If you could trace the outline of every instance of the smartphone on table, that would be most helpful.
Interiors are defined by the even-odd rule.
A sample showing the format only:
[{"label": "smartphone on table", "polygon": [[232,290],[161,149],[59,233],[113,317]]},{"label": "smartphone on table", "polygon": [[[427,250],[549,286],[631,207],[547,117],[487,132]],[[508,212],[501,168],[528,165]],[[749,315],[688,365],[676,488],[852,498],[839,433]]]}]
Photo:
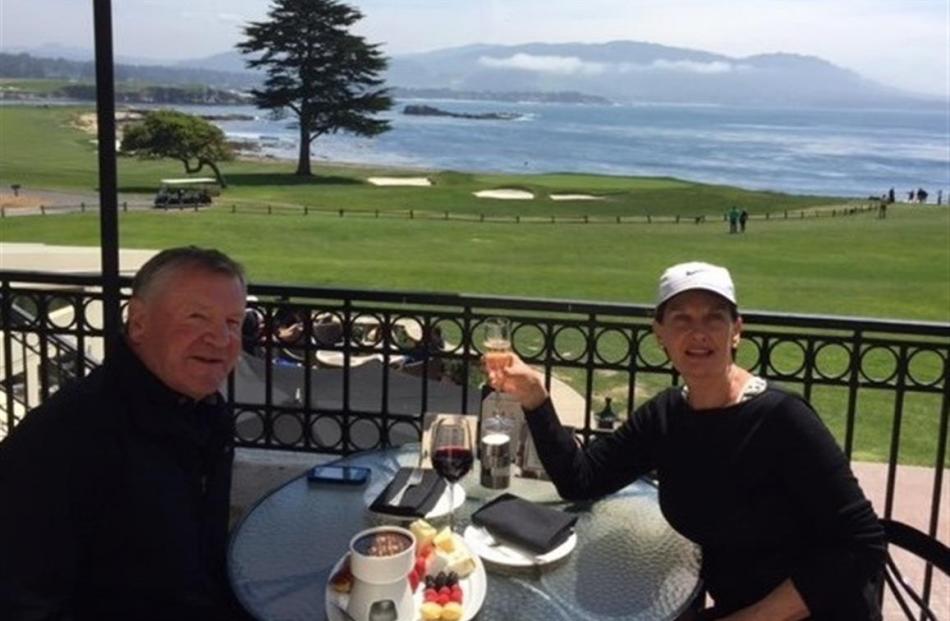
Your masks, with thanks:
[{"label": "smartphone on table", "polygon": [[371,471],[369,468],[356,466],[319,465],[312,468],[308,474],[308,481],[319,483],[327,483],[358,486],[366,483],[370,476]]}]

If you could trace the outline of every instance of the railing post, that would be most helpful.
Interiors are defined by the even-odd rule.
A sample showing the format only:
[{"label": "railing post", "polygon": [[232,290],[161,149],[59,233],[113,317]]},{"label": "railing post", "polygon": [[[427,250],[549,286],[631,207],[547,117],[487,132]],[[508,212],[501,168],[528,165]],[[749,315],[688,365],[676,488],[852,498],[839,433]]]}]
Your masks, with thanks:
[{"label": "railing post", "polygon": [[6,399],[5,409],[7,416],[7,434],[11,431],[16,423],[13,385],[12,380],[14,376],[13,358],[12,317],[11,309],[12,299],[9,280],[5,278],[2,282],[2,297],[0,297],[0,320],[2,320],[3,366],[4,373],[0,383],[4,388]]}]

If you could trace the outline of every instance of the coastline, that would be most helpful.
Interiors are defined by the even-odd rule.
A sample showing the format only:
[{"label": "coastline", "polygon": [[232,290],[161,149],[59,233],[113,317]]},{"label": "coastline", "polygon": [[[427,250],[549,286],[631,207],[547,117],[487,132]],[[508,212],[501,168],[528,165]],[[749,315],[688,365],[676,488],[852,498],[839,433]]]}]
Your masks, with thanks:
[{"label": "coastline", "polygon": [[[780,194],[868,199],[894,188],[899,196],[922,187],[935,197],[939,189],[950,195],[950,182],[945,169],[945,145],[940,144],[932,127],[942,119],[920,114],[857,119],[830,111],[804,111],[788,117],[785,111],[754,108],[690,107],[682,105],[608,106],[451,101],[452,111],[461,113],[517,110],[520,120],[499,121],[403,115],[394,109],[386,114],[394,129],[372,139],[343,134],[322,136],[311,145],[313,167],[363,168],[424,174],[436,171],[461,171],[471,174],[531,175],[536,174],[586,174],[615,177],[673,178],[698,183]],[[252,106],[173,106],[175,110],[214,117],[213,121],[238,148],[237,159],[248,162],[291,163],[297,160],[297,132],[292,117],[272,119]],[[119,106],[122,113],[148,108],[139,106]]]}]

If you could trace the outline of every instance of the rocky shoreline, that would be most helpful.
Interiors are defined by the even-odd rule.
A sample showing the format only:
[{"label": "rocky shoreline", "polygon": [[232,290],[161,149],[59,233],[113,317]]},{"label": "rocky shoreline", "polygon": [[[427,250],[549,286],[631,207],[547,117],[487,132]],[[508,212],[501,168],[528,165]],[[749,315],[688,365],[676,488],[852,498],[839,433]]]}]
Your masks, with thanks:
[{"label": "rocky shoreline", "polygon": [[456,113],[447,111],[431,106],[425,105],[413,104],[404,106],[402,113],[406,115],[425,116],[434,116],[476,120],[516,120],[522,118],[523,115],[517,113],[505,112],[467,113]]}]

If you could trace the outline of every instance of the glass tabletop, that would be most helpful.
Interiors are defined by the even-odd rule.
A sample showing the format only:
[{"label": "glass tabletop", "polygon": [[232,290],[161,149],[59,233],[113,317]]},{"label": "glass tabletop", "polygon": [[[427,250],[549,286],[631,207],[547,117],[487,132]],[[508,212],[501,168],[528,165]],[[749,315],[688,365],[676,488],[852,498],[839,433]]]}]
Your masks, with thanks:
[{"label": "glass tabletop", "polygon": [[[614,620],[651,620],[676,619],[699,590],[700,549],[674,531],[661,515],[655,486],[642,479],[615,494],[592,503],[568,503],[560,500],[551,482],[517,478],[504,491],[481,488],[476,467],[462,482],[466,490],[466,501],[456,512],[456,531],[463,532],[472,512],[500,493],[509,492],[577,514],[577,546],[565,559],[544,567],[516,568],[487,567],[487,597],[476,619],[480,621],[609,619]],[[333,565],[347,552],[348,541],[358,531],[379,524],[382,519],[366,509],[401,467],[416,465],[418,445],[400,448],[356,454],[336,463],[369,467],[373,471],[369,483],[359,487],[308,483],[304,474],[271,493],[254,506],[232,533],[228,561],[231,583],[242,604],[257,617],[266,621],[325,620],[324,590]]]}]

